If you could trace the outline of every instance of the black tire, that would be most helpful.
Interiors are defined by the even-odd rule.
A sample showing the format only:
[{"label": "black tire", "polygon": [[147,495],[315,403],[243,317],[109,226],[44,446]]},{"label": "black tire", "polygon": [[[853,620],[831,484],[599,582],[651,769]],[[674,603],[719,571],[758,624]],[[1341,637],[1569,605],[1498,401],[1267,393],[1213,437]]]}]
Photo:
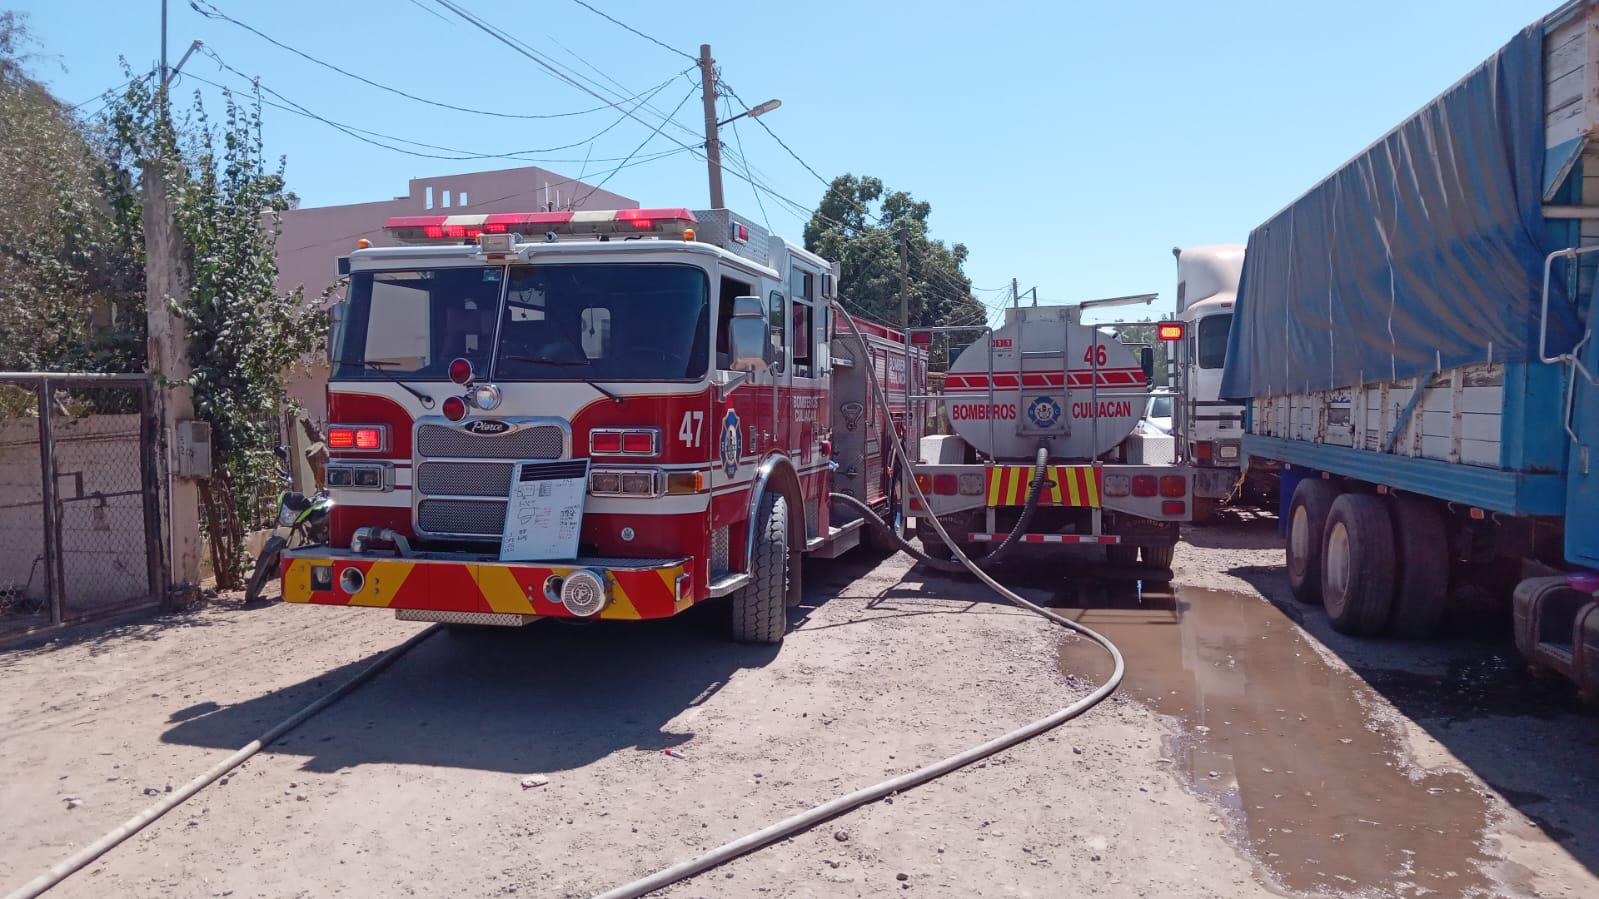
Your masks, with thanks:
[{"label": "black tire", "polygon": [[1322,552],[1326,523],[1331,508],[1339,493],[1338,488],[1327,481],[1307,479],[1300,482],[1294,492],[1289,512],[1289,530],[1285,548],[1287,577],[1294,597],[1303,603],[1312,604],[1321,602]]},{"label": "black tire", "polygon": [[1118,544],[1110,544],[1105,547],[1108,565],[1119,567],[1130,567],[1138,564],[1139,549],[1136,545]]},{"label": "black tire", "polygon": [[1175,551],[1175,543],[1157,545],[1146,545],[1140,548],[1140,552],[1142,560],[1146,566],[1170,569],[1173,563]]},{"label": "black tire", "polygon": [[1334,629],[1349,635],[1370,635],[1380,633],[1387,625],[1394,595],[1396,561],[1393,530],[1387,504],[1378,496],[1363,494],[1345,494],[1335,499],[1329,514],[1322,544],[1322,602]]},{"label": "black tire", "polygon": [[287,539],[274,533],[264,544],[246,586],[244,599],[246,603],[256,602],[269,582],[279,576],[281,552],[287,544]]},{"label": "black tire", "polygon": [[750,525],[758,528],[750,564],[750,581],[731,596],[732,636],[738,642],[768,644],[781,643],[786,629],[785,607],[790,585],[791,559],[788,543],[788,506],[785,497],[769,494],[761,502],[756,519]]},{"label": "black tire", "polygon": [[1446,606],[1450,567],[1444,518],[1430,501],[1414,496],[1391,496],[1388,502],[1395,538],[1397,570],[1394,599],[1388,626],[1389,633],[1403,638],[1424,639],[1433,636],[1439,627]]},{"label": "black tire", "polygon": [[947,561],[954,558],[953,554],[930,523],[924,518],[918,518],[915,528],[915,532],[924,553],[933,558]]}]

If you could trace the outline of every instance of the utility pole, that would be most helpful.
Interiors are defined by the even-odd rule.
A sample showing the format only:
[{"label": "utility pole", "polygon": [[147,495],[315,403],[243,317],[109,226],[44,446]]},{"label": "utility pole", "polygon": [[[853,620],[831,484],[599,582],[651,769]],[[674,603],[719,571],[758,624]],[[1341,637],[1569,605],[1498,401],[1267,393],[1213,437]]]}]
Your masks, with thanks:
[{"label": "utility pole", "polygon": [[[187,298],[181,238],[176,229],[168,192],[168,179],[178,161],[167,157],[165,144],[158,140],[154,157],[142,161],[142,213],[146,258],[147,370],[156,375],[161,421],[161,448],[165,471],[165,506],[168,538],[169,584],[197,590],[200,579],[201,544],[198,482],[178,475],[178,430],[194,418],[192,395],[184,383],[191,374],[186,327],[171,307]],[[170,122],[168,91],[171,76],[166,57],[166,0],[162,0],[161,73],[157,96],[159,125],[165,134]],[[185,605],[188,597],[171,590],[161,601],[168,607]]]},{"label": "utility pole", "polygon": [[705,132],[705,147],[709,181],[710,204],[713,209],[724,209],[724,198],[718,121],[716,103],[716,75],[710,44],[701,44],[699,64],[701,69]]},{"label": "utility pole", "polygon": [[899,301],[900,307],[900,322],[902,330],[909,328],[909,286],[908,263],[908,232],[902,223],[898,229],[899,235],[899,259],[901,284]]},{"label": "utility pole", "polygon": [[1020,296],[1019,289],[1019,283],[1018,279],[1013,277],[1012,282],[1012,286],[1013,308],[1019,308],[1019,300]]}]

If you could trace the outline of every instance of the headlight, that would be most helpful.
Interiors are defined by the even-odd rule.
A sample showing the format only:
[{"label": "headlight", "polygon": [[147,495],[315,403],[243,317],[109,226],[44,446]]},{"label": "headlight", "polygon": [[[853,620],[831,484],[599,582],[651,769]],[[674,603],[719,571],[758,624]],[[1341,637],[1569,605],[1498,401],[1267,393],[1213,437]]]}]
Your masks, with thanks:
[{"label": "headlight", "polygon": [[471,390],[471,398],[474,405],[482,411],[492,411],[499,407],[502,401],[502,394],[497,386],[490,384],[479,384]]}]

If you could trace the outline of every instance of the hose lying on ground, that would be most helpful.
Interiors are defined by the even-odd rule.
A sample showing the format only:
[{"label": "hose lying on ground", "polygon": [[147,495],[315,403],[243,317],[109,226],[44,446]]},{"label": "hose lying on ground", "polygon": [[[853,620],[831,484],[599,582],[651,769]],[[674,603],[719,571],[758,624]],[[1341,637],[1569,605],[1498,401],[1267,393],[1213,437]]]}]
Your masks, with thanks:
[{"label": "hose lying on ground", "polygon": [[[827,801],[681,863],[600,894],[599,899],[631,899],[662,888],[817,825],[860,806],[925,783],[1042,734],[1082,714],[1113,693],[1124,678],[1125,662],[1115,644],[1094,630],[1029,601],[1003,586],[964,554],[936,516],[928,518],[959,564],[1007,601],[1081,635],[1105,649],[1114,663],[1110,678],[1086,696],[1048,716],[932,764]],[[872,365],[864,366],[879,409],[890,408]],[[891,442],[905,472],[912,468],[901,441],[895,440]],[[914,478],[906,479],[922,508],[932,508]],[[851,317],[841,316],[862,343],[860,332]],[[868,508],[865,512],[881,526],[881,520]]]},{"label": "hose lying on ground", "polygon": [[206,771],[70,856],[60,861],[34,879],[7,894],[3,899],[31,899],[50,889],[70,875],[91,863],[254,755],[260,750],[349,693],[391,664],[402,655],[439,630],[435,625],[415,634],[402,643],[388,650],[372,663],[331,692],[324,695],[214,765]]}]

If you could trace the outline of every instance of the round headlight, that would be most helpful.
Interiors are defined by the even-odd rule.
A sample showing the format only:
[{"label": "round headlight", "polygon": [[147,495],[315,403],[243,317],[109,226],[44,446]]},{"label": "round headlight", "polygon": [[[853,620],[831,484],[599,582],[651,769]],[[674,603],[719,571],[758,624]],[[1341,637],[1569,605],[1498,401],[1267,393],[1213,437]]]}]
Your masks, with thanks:
[{"label": "round headlight", "polygon": [[483,384],[473,388],[470,395],[475,406],[481,410],[491,411],[497,408],[502,402],[502,395],[499,388],[491,384]]}]

